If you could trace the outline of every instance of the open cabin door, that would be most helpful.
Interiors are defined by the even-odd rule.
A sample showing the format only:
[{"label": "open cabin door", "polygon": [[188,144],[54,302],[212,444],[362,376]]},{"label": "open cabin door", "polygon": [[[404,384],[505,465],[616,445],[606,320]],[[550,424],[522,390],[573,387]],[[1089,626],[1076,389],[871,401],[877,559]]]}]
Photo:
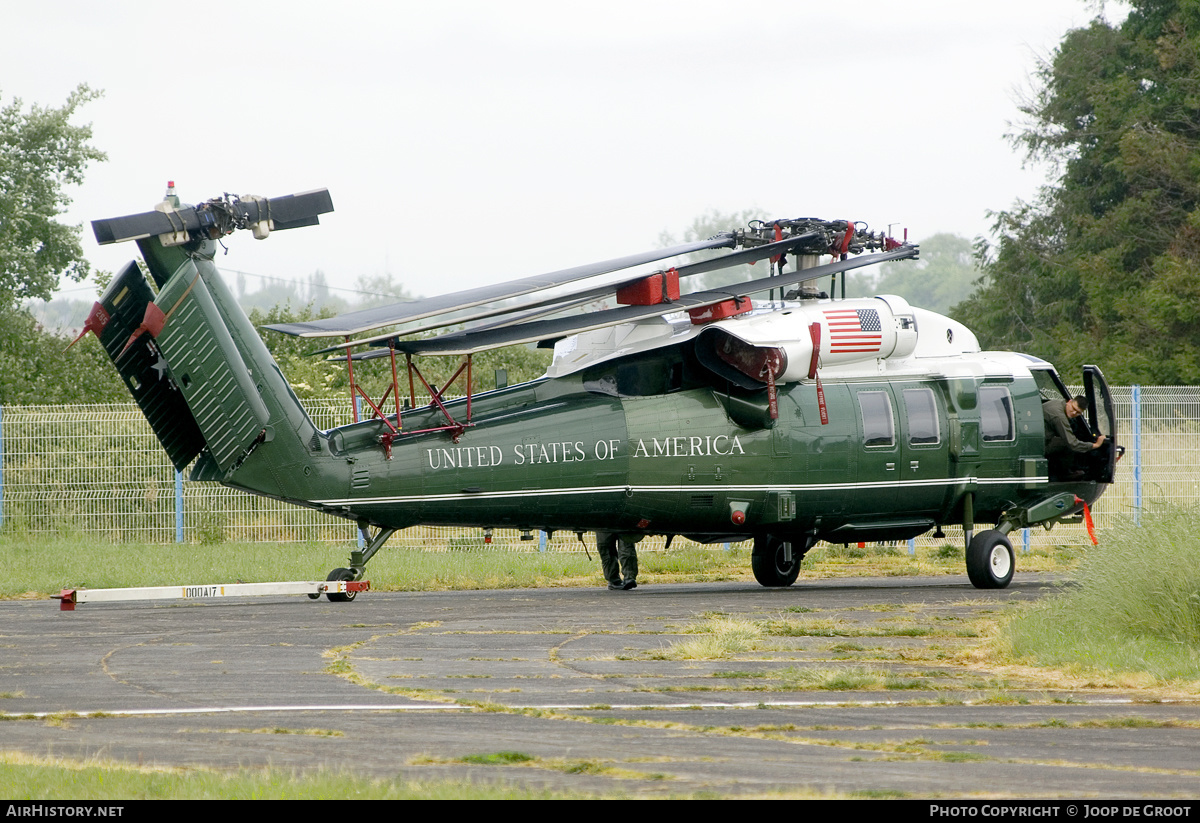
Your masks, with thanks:
[{"label": "open cabin door", "polygon": [[1087,403],[1087,420],[1089,428],[1094,435],[1104,435],[1108,442],[1098,453],[1104,456],[1104,463],[1100,468],[1100,476],[1095,478],[1099,482],[1112,483],[1115,476],[1115,468],[1118,455],[1116,420],[1111,392],[1099,367],[1086,364],[1083,368],[1083,378]]}]

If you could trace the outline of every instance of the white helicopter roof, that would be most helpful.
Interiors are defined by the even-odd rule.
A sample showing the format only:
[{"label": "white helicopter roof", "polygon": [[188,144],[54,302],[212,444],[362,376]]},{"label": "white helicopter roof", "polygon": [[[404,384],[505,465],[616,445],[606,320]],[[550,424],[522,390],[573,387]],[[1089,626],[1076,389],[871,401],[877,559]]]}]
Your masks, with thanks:
[{"label": "white helicopter roof", "polygon": [[566,376],[608,361],[683,343],[710,334],[726,334],[755,348],[781,350],[787,359],[776,382],[794,382],[810,375],[816,325],[817,368],[825,377],[864,378],[875,376],[979,376],[996,373],[1011,375],[1027,373],[1030,364],[1024,356],[1000,352],[982,353],[976,335],[962,323],[931,311],[913,307],[896,295],[840,300],[818,299],[773,302],[734,317],[696,324],[685,312],[586,331],[558,340],[547,378]]}]

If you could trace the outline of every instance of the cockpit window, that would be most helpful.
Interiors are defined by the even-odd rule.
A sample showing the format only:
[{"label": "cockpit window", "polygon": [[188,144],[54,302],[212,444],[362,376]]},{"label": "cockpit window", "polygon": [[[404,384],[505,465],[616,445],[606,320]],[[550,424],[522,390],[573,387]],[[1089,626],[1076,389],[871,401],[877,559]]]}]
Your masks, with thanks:
[{"label": "cockpit window", "polygon": [[1042,402],[1055,399],[1064,399],[1070,396],[1058,375],[1051,369],[1031,369],[1031,373],[1037,386]]}]

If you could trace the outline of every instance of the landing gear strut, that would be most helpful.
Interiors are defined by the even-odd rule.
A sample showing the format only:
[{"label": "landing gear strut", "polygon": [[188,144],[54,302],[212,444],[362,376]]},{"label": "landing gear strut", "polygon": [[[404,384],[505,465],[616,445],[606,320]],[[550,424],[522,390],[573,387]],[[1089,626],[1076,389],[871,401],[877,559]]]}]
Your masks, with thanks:
[{"label": "landing gear strut", "polygon": [[1007,512],[997,528],[974,533],[974,494],[966,493],[963,503],[963,526],[966,545],[966,566],[969,579],[976,589],[1001,589],[1008,586],[1015,570],[1015,556],[1011,543],[1005,535],[1022,520],[1012,519],[1018,514],[1028,523],[1028,512],[1014,509]]},{"label": "landing gear strut", "polygon": [[787,541],[774,535],[764,535],[754,537],[751,560],[752,568],[756,581],[766,587],[786,587],[792,585],[798,577],[802,558],[814,541],[807,537],[795,542]]},{"label": "landing gear strut", "polygon": [[[357,578],[353,569],[341,568],[336,568],[330,572],[326,579],[328,581],[351,581]],[[347,592],[343,593],[328,591],[326,596],[330,602],[352,602],[355,598],[358,592]]]},{"label": "landing gear strut", "polygon": [[997,530],[989,529],[980,532],[972,537],[966,552],[966,565],[969,578],[975,588],[986,589],[999,589],[1007,587],[1013,576],[1015,565],[1015,558],[1011,543],[1003,533]]},{"label": "landing gear strut", "polygon": [[[395,528],[379,528],[371,536],[369,523],[362,521],[358,525],[365,544],[363,549],[351,551],[350,568],[335,568],[327,575],[326,581],[349,581],[358,580],[363,577],[367,563],[395,532]],[[326,596],[330,602],[349,602],[355,599],[357,592],[326,592]]]}]

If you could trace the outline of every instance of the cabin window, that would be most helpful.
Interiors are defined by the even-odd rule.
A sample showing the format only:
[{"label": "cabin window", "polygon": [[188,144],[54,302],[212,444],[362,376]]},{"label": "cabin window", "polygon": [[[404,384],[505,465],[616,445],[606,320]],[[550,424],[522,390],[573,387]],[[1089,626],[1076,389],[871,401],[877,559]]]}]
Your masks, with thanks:
[{"label": "cabin window", "polygon": [[979,388],[979,404],[981,419],[981,434],[984,442],[1015,441],[1015,425],[1011,395],[1005,386],[985,385]]},{"label": "cabin window", "polygon": [[937,445],[940,441],[940,428],[936,403],[933,391],[927,388],[905,389],[903,393],[908,424],[910,445]]},{"label": "cabin window", "polygon": [[863,427],[864,445],[868,447],[881,447],[895,445],[894,423],[889,392],[884,391],[864,391],[857,394]]}]

